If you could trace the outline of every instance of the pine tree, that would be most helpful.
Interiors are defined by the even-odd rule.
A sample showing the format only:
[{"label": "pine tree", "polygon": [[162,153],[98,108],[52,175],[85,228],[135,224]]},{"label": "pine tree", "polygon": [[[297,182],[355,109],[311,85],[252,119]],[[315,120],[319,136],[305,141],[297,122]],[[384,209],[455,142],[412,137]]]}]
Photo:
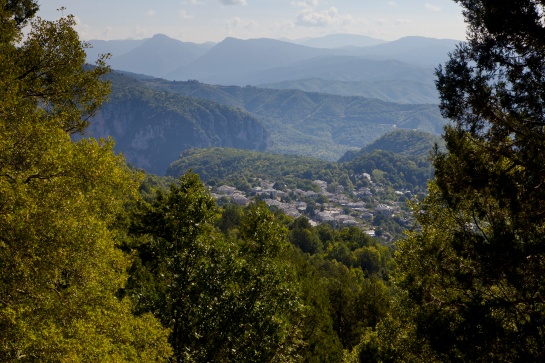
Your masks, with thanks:
[{"label": "pine tree", "polygon": [[[383,346],[383,355],[405,360],[490,362],[544,361],[545,354],[545,194],[545,2],[534,0],[499,1],[495,0],[460,0],[468,28],[468,40],[452,53],[448,62],[437,70],[437,86],[441,96],[442,114],[454,122],[444,132],[447,153],[436,152],[434,157],[435,179],[429,186],[429,195],[415,210],[421,229],[399,244],[397,259],[399,270],[397,283],[401,288],[398,303],[400,313],[390,321],[390,327],[398,325],[398,333],[393,335],[398,346]],[[386,325],[380,333],[384,339],[393,332]],[[397,319],[406,321],[400,327]]]}]

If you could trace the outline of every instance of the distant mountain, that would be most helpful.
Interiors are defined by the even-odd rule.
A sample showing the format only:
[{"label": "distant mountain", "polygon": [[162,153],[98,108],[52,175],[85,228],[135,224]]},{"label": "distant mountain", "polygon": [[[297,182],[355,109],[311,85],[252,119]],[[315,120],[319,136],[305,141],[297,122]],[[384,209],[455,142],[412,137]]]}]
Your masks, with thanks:
[{"label": "distant mountain", "polygon": [[217,44],[204,55],[188,66],[183,66],[168,75],[164,78],[180,80],[196,79],[206,83],[229,84],[245,85],[250,74],[277,67],[285,66],[301,60],[332,53],[331,50],[313,48],[271,39],[256,39],[244,40],[233,38],[226,38],[225,40]]},{"label": "distant mountain", "polygon": [[[219,43],[204,55],[187,66],[182,66],[164,78],[182,80],[194,79],[207,83],[217,84],[252,85],[290,80],[298,80],[308,78],[318,78],[343,81],[396,79],[400,74],[403,79],[415,79],[423,81],[434,79],[434,67],[448,59],[448,52],[454,50],[459,41],[417,37],[406,37],[399,40],[366,47],[345,47],[333,49],[316,48],[270,39],[256,39],[244,40],[228,38]],[[415,74],[415,69],[426,70],[426,75],[424,79]],[[396,70],[396,65],[402,69]],[[412,66],[412,71],[406,68]]]},{"label": "distant mountain", "polygon": [[315,38],[309,38],[290,41],[294,43],[317,48],[330,48],[330,49],[346,47],[366,47],[381,44],[387,42],[383,40],[361,35],[347,34],[333,34]]},{"label": "distant mountain", "polygon": [[431,86],[434,79],[434,68],[447,59],[447,55],[459,41],[418,37],[407,37],[391,42],[385,42],[367,37],[341,34],[301,41],[310,46],[272,39],[253,39],[245,40],[228,38],[217,44],[198,44],[179,41],[163,35],[156,35],[152,38],[141,40],[111,41],[91,41],[95,48],[88,50],[88,61],[93,63],[99,53],[111,53],[110,65],[115,69],[154,76],[172,80],[198,80],[204,83],[242,86],[317,78],[331,81],[354,82],[360,81],[371,82],[388,82],[394,80],[408,80],[421,82]]},{"label": "distant mountain", "polygon": [[257,118],[242,110],[215,103],[210,101],[183,96],[175,93],[154,89],[139,81],[126,75],[114,72],[109,77],[113,85],[110,100],[91,121],[87,134],[94,137],[104,137],[112,136],[116,142],[116,150],[123,153],[129,163],[151,173],[163,174],[171,162],[175,160],[183,150],[194,147],[220,146],[247,149],[264,150],[268,145],[268,133],[264,126]]},{"label": "distant mountain", "polygon": [[203,55],[210,49],[210,45],[199,44],[179,41],[160,34],[148,39],[139,46],[122,55],[112,58],[110,64],[113,68],[138,73],[142,73],[157,77],[163,77],[180,67],[191,63]]},{"label": "distant mountain", "polygon": [[354,56],[322,56],[293,63],[287,66],[270,69],[257,73],[251,75],[246,78],[246,84],[260,84],[312,78],[318,78],[333,81],[349,81],[353,82],[372,81],[411,80],[429,84],[433,86],[435,77],[433,67],[418,66],[396,60],[377,60]]},{"label": "distant mountain", "polygon": [[145,39],[139,40],[128,39],[126,40],[91,40],[88,42],[92,47],[86,49],[86,59],[89,64],[94,64],[99,55],[108,53],[113,57],[111,58],[117,57],[128,52],[144,43],[146,41]]},{"label": "distant mountain", "polygon": [[377,150],[392,152],[400,155],[429,157],[430,153],[436,144],[441,148],[444,147],[444,142],[439,135],[433,134],[427,132],[416,130],[397,129],[383,135],[378,139],[362,148],[359,152],[349,151],[338,162],[346,162],[354,160],[361,155],[371,153]]},{"label": "distant mountain", "polygon": [[310,93],[297,90],[277,90],[252,87],[222,86],[212,86],[195,81],[189,82],[170,82],[163,80],[145,81],[149,86],[189,96],[205,99],[246,110],[260,119],[270,133],[270,146],[266,149],[272,152],[312,156],[332,161],[337,159],[350,149],[360,148],[395,128],[419,129],[432,133],[440,133],[446,121],[442,117],[436,105],[425,104],[415,105],[392,103],[355,96],[341,96],[318,93]]},{"label": "distant mountain", "polygon": [[431,66],[435,67],[440,64],[444,63],[448,58],[448,53],[453,51],[461,41],[449,39],[439,39],[423,37],[412,36],[401,38],[397,40],[369,47],[353,49],[353,55],[378,59],[393,59],[412,64],[426,66]]},{"label": "distant mountain", "polygon": [[199,44],[188,42],[183,42],[161,34],[157,34],[151,38],[136,41],[132,40],[118,41],[89,41],[94,47],[91,52],[88,52],[87,58],[89,62],[97,58],[97,53],[110,53],[112,56],[108,63],[113,69],[139,73],[157,77],[163,77],[167,74],[172,72],[181,66],[186,65],[191,63],[200,57],[213,47],[214,43]]},{"label": "distant mountain", "polygon": [[277,89],[298,89],[307,92],[316,92],[347,96],[351,95],[377,99],[390,102],[418,104],[429,103],[439,104],[438,93],[433,82],[424,82],[416,80],[409,80],[397,79],[393,80],[355,81],[342,81],[326,80],[319,78],[310,78],[306,79],[261,84],[257,87]]}]

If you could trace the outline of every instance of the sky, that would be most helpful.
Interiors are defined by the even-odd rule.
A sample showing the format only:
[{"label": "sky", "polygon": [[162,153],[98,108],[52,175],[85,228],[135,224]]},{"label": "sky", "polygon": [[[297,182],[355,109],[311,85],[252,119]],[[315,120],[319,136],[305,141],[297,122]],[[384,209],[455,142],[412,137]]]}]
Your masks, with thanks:
[{"label": "sky", "polygon": [[[218,42],[228,37],[247,39],[255,38],[298,39],[340,33],[364,35],[385,40],[395,40],[405,36],[419,36],[465,40],[465,27],[460,7],[452,0],[154,0],[41,0],[39,14],[43,19],[53,20],[63,15],[71,14],[75,16],[80,37],[84,40],[143,39],[160,33],[179,40],[200,43],[209,41]],[[62,6],[67,9],[59,11]]]}]

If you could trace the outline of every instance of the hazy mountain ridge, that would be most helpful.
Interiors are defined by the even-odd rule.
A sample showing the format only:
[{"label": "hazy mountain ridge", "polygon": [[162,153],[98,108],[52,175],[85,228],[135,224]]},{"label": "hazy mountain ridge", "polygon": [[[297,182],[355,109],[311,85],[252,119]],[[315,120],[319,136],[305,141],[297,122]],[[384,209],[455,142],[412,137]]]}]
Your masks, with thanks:
[{"label": "hazy mountain ridge", "polygon": [[326,80],[319,78],[308,78],[308,79],[261,84],[257,87],[277,89],[298,89],[307,92],[316,92],[347,96],[351,95],[377,99],[390,102],[419,104],[430,103],[436,104],[439,102],[438,93],[433,83],[413,80],[401,80],[367,81],[336,81]]},{"label": "hazy mountain ridge", "polygon": [[319,48],[331,48],[331,49],[347,47],[364,47],[378,45],[386,42],[386,41],[368,36],[349,34],[331,34],[320,37],[291,40],[286,40],[286,41],[307,46]]},{"label": "hazy mountain ridge", "polygon": [[360,82],[371,81],[379,85],[385,82],[390,82],[394,80],[405,80],[422,82],[429,85],[433,85],[434,75],[434,68],[405,63],[398,60],[382,60],[368,59],[356,56],[324,56],[304,60],[285,67],[281,67],[270,69],[248,76],[246,84],[260,84],[312,78],[318,78],[331,81],[347,81]]},{"label": "hazy mountain ridge", "polygon": [[[446,59],[448,52],[453,50],[458,41],[418,37],[406,37],[395,41],[361,47],[355,46],[344,46],[336,48],[319,48],[272,39],[253,39],[245,40],[228,38],[217,44],[199,44],[177,41],[161,34],[149,39],[138,41],[131,40],[123,41],[89,41],[95,45],[95,50],[88,53],[88,62],[93,63],[99,49],[102,54],[108,52],[113,54],[110,64],[115,69],[137,72],[164,78],[182,80],[195,79],[208,83],[245,85],[316,77],[333,80],[348,80],[361,79],[361,69],[355,69],[350,74],[340,77],[324,77],[323,72],[319,75],[309,70],[311,63],[304,68],[311,72],[305,75],[291,74],[290,78],[262,79],[269,71],[272,77],[279,68],[296,66],[297,62],[309,61],[314,58],[326,56],[333,57],[355,57],[368,60],[393,61],[401,62],[416,67],[423,67],[429,70],[428,80],[433,77],[433,68]],[[348,44],[348,35],[338,35],[340,44]],[[312,42],[309,38],[305,43]],[[335,39],[334,35],[328,39]]]}]

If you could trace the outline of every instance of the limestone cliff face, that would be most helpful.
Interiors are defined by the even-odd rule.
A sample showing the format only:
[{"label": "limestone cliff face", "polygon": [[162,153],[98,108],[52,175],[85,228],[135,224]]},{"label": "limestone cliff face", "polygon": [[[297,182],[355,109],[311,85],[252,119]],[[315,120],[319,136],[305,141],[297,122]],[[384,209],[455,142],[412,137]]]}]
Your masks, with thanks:
[{"label": "limestone cliff face", "polygon": [[264,150],[268,143],[268,134],[261,122],[247,112],[208,101],[160,92],[144,88],[119,91],[114,85],[112,100],[104,106],[91,122],[87,135],[95,137],[114,137],[117,151],[123,153],[128,163],[154,174],[164,174],[170,163],[178,158],[181,152],[189,148],[198,147],[229,147],[241,149]]}]

